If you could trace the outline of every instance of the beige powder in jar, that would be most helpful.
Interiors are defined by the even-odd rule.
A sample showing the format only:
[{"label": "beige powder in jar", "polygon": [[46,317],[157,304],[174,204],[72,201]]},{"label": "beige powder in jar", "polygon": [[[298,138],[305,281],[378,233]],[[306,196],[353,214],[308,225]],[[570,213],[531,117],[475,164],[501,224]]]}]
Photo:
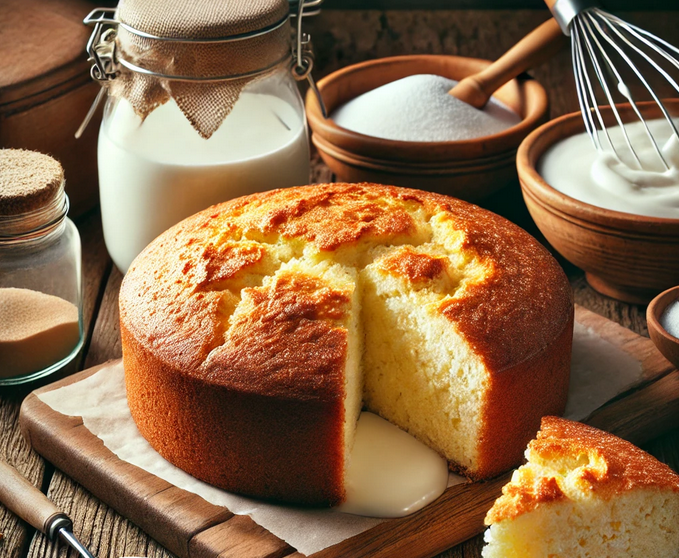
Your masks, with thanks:
[{"label": "beige powder in jar", "polygon": [[75,305],[61,298],[28,289],[14,288],[0,288],[0,376],[5,378],[22,375],[42,370],[68,356],[78,343],[80,336],[78,309]]}]

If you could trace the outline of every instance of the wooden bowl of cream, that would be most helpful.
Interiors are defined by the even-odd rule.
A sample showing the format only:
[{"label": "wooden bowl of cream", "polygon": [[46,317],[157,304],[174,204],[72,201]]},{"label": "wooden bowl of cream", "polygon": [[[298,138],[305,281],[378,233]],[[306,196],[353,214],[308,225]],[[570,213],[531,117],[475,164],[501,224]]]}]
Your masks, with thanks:
[{"label": "wooden bowl of cream", "polygon": [[[384,139],[356,132],[339,126],[330,118],[324,118],[317,100],[311,91],[307,94],[306,107],[313,142],[325,162],[335,175],[338,182],[373,182],[428,190],[475,202],[482,200],[516,180],[515,159],[517,148],[528,133],[547,120],[548,110],[548,97],[543,87],[533,79],[517,79],[508,83],[496,92],[495,97],[520,116],[519,123],[499,133],[469,140],[453,141],[405,141]],[[431,74],[458,81],[487,67],[491,61],[463,57],[436,55],[413,55],[379,59],[350,66],[335,72],[319,81],[318,86],[330,115],[339,107],[363,94],[406,77],[421,74]]]},{"label": "wooden bowl of cream", "polygon": [[[555,119],[533,131],[520,146],[517,156],[517,169],[525,202],[538,227],[553,247],[568,260],[585,271],[588,283],[600,293],[628,303],[646,304],[657,294],[679,283],[679,219],[643,216],[604,208],[578,200],[555,189],[538,172],[540,159],[550,147],[567,138],[585,131],[581,113],[577,112]],[[646,120],[661,118],[660,110],[655,103],[636,103]],[[629,105],[617,105],[624,122],[632,122],[637,119]],[[615,123],[610,107],[600,109],[606,123],[611,128]],[[679,114],[679,99],[665,101],[665,105],[672,114]],[[571,164],[579,165],[575,159]]]}]

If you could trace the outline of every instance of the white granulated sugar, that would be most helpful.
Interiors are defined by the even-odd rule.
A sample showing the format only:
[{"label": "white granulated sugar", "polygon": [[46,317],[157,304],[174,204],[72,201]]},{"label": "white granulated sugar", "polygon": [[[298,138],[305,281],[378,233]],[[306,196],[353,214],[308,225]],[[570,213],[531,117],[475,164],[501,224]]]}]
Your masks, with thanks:
[{"label": "white granulated sugar", "polygon": [[451,96],[448,92],[457,82],[440,76],[432,75],[413,75],[385,85],[361,95],[341,106],[330,115],[338,126],[360,133],[389,140],[434,142],[467,140],[496,134],[519,123],[522,118],[493,97],[482,111]]},{"label": "white granulated sugar", "polygon": [[660,323],[663,328],[674,337],[679,338],[679,300],[676,300],[667,306],[660,318]]}]

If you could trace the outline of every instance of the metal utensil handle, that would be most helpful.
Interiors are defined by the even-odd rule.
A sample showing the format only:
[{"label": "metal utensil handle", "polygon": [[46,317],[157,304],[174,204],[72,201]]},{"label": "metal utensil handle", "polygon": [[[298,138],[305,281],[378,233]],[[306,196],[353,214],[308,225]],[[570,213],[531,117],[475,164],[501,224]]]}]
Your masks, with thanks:
[{"label": "metal utensil handle", "polygon": [[62,527],[57,529],[57,533],[62,540],[68,544],[71,548],[75,549],[82,558],[95,558],[89,551],[75,536],[72,532],[70,527]]},{"label": "metal utensil handle", "polygon": [[66,520],[70,526],[70,520],[67,515],[62,512],[37,488],[26,479],[15,469],[0,459],[0,502],[15,514],[46,535],[53,540],[59,527],[65,525]]},{"label": "metal utensil handle", "polygon": [[570,24],[577,15],[585,10],[592,8],[601,6],[597,0],[544,0],[560,27],[562,31],[565,35],[570,36]]}]

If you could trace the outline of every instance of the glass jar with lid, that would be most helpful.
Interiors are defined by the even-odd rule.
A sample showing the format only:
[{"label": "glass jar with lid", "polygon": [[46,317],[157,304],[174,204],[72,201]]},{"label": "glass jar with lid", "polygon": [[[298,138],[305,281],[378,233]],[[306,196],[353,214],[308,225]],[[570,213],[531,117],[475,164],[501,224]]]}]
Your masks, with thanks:
[{"label": "glass jar with lid", "polygon": [[64,189],[64,174],[61,165],[49,156],[29,151],[3,148],[0,152],[0,385],[18,384],[39,378],[60,370],[75,358],[82,346],[84,336],[82,314],[81,277],[81,248],[79,234],[74,224],[67,216],[69,205]]},{"label": "glass jar with lid", "polygon": [[[125,272],[138,253],[157,235],[189,215],[217,203],[263,190],[307,184],[309,180],[309,150],[304,106],[295,81],[309,76],[311,61],[307,36],[299,35],[295,57],[291,53],[290,7],[287,0],[253,0],[246,2],[214,2],[210,0],[122,0],[116,10],[95,10],[85,21],[95,25],[90,52],[95,63],[91,74],[102,82],[107,99],[99,137],[98,156],[101,209],[106,246],[116,266]],[[305,2],[296,7],[297,22],[301,22]]]}]

